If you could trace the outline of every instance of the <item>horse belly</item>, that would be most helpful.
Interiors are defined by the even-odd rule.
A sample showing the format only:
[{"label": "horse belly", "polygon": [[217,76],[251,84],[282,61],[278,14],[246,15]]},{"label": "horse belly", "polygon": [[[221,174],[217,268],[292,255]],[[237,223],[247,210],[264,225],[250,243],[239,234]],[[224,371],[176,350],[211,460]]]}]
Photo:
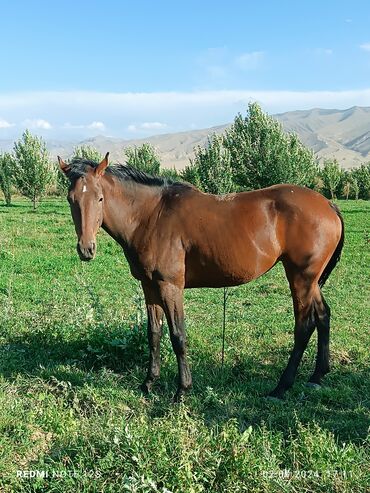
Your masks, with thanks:
[{"label": "horse belly", "polygon": [[206,287],[220,287],[235,286],[244,284],[258,277],[271,268],[276,261],[276,257],[272,260],[270,256],[266,257],[257,253],[253,248],[246,248],[238,252],[232,249],[227,251],[224,255],[205,255],[196,250],[189,252],[186,257],[185,272],[185,288]]}]

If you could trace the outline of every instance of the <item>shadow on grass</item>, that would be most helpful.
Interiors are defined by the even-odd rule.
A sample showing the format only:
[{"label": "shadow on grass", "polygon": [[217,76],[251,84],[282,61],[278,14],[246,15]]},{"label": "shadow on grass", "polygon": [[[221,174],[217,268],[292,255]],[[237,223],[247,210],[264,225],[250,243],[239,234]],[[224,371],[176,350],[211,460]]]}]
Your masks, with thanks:
[{"label": "shadow on grass", "polygon": [[[368,417],[366,410],[366,397],[370,373],[368,368],[358,368],[353,372],[346,366],[336,365],[324,381],[321,389],[315,391],[305,386],[310,371],[305,362],[292,389],[288,391],[284,401],[272,402],[263,397],[275,386],[289,356],[278,349],[266,364],[251,354],[242,361],[225,363],[223,367],[208,353],[197,348],[192,355],[194,390],[185,400],[189,409],[203,416],[206,424],[211,427],[221,424],[231,418],[237,419],[241,430],[249,426],[265,425],[284,434],[296,428],[297,419],[304,424],[317,423],[320,427],[330,430],[342,441],[360,442],[367,437]],[[108,370],[120,377],[119,384],[131,390],[137,390],[137,383],[145,376],[148,357],[145,328],[126,329],[125,335],[116,339],[108,340],[100,334],[109,333],[108,328],[100,328],[100,333],[71,341],[50,338],[46,339],[42,334],[28,334],[0,347],[0,373],[11,382],[19,375],[38,378],[49,383],[52,378],[77,388],[87,384],[97,388],[108,387],[112,382],[102,383],[101,370]],[[171,399],[176,383],[176,366],[167,340],[162,349],[165,361],[162,365],[162,377],[155,386],[153,397],[149,397],[150,404],[148,412],[151,417],[165,417],[173,405]]]}]

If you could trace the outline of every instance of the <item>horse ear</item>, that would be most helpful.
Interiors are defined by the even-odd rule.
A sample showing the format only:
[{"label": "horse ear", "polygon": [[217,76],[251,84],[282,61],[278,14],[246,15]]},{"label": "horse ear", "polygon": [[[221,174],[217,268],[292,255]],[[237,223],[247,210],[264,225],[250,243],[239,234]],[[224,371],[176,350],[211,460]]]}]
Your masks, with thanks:
[{"label": "horse ear", "polygon": [[109,163],[108,162],[109,152],[107,152],[104,158],[100,163],[95,169],[95,175],[99,177],[103,175]]},{"label": "horse ear", "polygon": [[63,173],[66,174],[71,170],[70,166],[63,161],[60,156],[57,156],[60,168]]}]

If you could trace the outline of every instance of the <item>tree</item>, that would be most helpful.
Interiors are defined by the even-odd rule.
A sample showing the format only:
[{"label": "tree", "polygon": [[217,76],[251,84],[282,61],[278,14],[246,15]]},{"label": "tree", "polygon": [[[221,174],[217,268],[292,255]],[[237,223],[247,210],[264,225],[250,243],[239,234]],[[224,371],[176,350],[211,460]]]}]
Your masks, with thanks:
[{"label": "tree", "polygon": [[131,166],[137,169],[145,172],[152,175],[160,175],[160,160],[157,154],[155,149],[150,143],[144,143],[140,146],[128,147],[124,150],[126,158],[126,163]]},{"label": "tree", "polygon": [[360,166],[359,168],[352,170],[351,174],[353,179],[356,179],[358,186],[358,197],[366,200],[370,198],[370,163],[367,163]]},{"label": "tree", "polygon": [[199,175],[197,167],[196,167],[192,161],[191,161],[189,165],[188,165],[181,171],[180,176],[182,180],[191,184],[198,188],[201,188],[200,178]]},{"label": "tree", "polygon": [[208,143],[207,147],[203,148],[199,146],[195,148],[195,156],[190,165],[194,167],[193,173],[196,177],[197,186],[207,193],[220,194],[228,193],[234,189],[233,177],[231,163],[231,154],[228,149],[223,146],[223,137],[214,133],[212,136],[208,137]]},{"label": "tree", "polygon": [[228,129],[223,137],[223,145],[230,153],[235,183],[242,189],[257,189],[279,183],[292,183],[313,188],[315,175],[317,174],[317,165],[312,151],[304,146],[300,141],[297,135],[285,133],[280,122],[262,111],[261,107],[256,103],[249,103],[246,118],[239,113],[236,117],[232,126]]},{"label": "tree", "polygon": [[179,181],[180,179],[180,175],[178,171],[174,168],[161,168],[160,171],[160,176],[164,178],[167,178],[173,181]]},{"label": "tree", "polygon": [[74,148],[73,159],[84,159],[92,161],[99,163],[103,160],[103,156],[97,149],[92,146],[86,145],[80,145],[82,146],[77,146]]},{"label": "tree", "polygon": [[49,159],[49,155],[45,143],[41,137],[33,136],[27,129],[23,134],[21,139],[14,144],[14,180],[17,188],[21,194],[29,198],[32,202],[34,211],[36,208],[36,204],[46,192],[48,185],[52,182],[53,174]]},{"label": "tree", "polygon": [[326,160],[320,173],[323,183],[323,188],[324,194],[332,199],[335,199],[339,184],[340,184],[342,176],[342,171],[339,164],[336,160]]},{"label": "tree", "polygon": [[14,160],[13,156],[9,153],[0,154],[0,187],[4,195],[6,205],[9,206],[11,205],[11,191],[13,183]]}]

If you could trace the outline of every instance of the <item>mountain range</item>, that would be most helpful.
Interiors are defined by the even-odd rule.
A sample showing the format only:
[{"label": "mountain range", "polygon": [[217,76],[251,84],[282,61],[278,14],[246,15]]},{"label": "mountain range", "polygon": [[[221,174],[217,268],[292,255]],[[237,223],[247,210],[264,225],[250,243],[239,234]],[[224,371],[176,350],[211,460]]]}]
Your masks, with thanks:
[{"label": "mountain range", "polygon": [[[310,110],[304,110],[292,111],[274,115],[282,124],[286,131],[297,133],[304,144],[313,149],[315,154],[320,161],[336,158],[341,166],[347,169],[358,166],[362,163],[370,161],[370,107],[360,107],[356,106],[345,110],[315,108]],[[189,163],[189,159],[193,156],[193,150],[195,146],[205,144],[209,135],[213,133],[222,133],[231,124],[226,124],[215,127],[204,129],[157,135],[141,139],[127,140],[102,136],[98,136],[79,142],[49,140],[47,144],[52,157],[60,155],[67,159],[72,155],[74,147],[78,145],[89,145],[93,146],[103,153],[110,151],[112,161],[124,162],[124,154],[123,149],[128,146],[140,145],[144,142],[149,142],[156,148],[164,167],[182,169]],[[10,150],[13,146],[13,141],[7,140],[0,140],[0,150]]]}]

